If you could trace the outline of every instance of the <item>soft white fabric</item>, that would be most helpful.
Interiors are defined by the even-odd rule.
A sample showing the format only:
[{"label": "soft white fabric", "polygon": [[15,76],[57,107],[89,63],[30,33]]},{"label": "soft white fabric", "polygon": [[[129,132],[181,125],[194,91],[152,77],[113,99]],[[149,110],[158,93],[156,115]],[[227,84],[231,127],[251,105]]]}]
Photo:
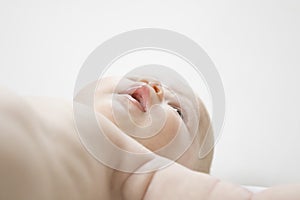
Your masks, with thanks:
[{"label": "soft white fabric", "polygon": [[259,186],[242,186],[245,188],[254,193],[260,192],[261,191],[267,189],[267,188]]}]

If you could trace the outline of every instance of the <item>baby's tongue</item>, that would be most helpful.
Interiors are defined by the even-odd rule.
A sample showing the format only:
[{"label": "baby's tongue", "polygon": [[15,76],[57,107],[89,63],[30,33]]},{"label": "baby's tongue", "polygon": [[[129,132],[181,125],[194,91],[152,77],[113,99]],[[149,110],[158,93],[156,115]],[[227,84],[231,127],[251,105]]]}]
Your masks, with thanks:
[{"label": "baby's tongue", "polygon": [[147,100],[149,97],[149,92],[147,87],[141,87],[137,88],[131,96],[139,102],[142,107],[144,112],[146,112],[147,108]]}]

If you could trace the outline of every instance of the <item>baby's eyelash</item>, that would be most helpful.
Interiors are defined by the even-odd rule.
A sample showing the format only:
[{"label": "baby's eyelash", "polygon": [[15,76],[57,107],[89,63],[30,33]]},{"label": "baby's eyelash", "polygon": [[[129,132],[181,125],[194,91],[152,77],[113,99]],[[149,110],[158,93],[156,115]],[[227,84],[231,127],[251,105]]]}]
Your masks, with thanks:
[{"label": "baby's eyelash", "polygon": [[178,114],[183,120],[183,115],[181,109],[175,106],[170,105]]},{"label": "baby's eyelash", "polygon": [[177,113],[179,114],[181,118],[183,118],[183,114],[182,114],[181,110],[180,110],[176,108]]}]

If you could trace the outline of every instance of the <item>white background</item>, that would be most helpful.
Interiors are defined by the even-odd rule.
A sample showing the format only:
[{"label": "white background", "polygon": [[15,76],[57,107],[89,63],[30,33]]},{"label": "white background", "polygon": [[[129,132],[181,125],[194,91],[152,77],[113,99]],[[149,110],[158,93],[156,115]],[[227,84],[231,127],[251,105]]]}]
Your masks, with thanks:
[{"label": "white background", "polygon": [[144,1],[140,0],[120,1],[52,1],[47,2],[35,0],[20,1],[0,1],[0,84],[10,88],[21,94],[29,94],[55,96],[71,99],[75,80],[82,63],[93,50],[104,41],[119,33],[139,28],[152,27],[170,29],[186,35],[202,46],[214,62],[222,78],[225,89],[227,104],[226,120],[222,136],[217,144],[212,174],[226,180],[241,184],[268,186],[285,183],[300,182],[300,89],[300,61],[299,57],[300,47],[300,2],[296,0],[284,1],[231,1],[170,1]]}]

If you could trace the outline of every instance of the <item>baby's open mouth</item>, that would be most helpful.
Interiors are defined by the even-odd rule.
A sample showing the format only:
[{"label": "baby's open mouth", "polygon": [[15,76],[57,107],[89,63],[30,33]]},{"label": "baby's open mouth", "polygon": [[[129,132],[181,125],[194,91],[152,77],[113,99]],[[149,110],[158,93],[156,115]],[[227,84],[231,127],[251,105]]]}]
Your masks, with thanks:
[{"label": "baby's open mouth", "polygon": [[147,110],[148,100],[149,102],[150,91],[147,85],[140,85],[142,86],[138,86],[130,88],[123,93],[128,94],[129,99],[137,106],[138,106],[138,108],[144,112],[148,111]]}]

